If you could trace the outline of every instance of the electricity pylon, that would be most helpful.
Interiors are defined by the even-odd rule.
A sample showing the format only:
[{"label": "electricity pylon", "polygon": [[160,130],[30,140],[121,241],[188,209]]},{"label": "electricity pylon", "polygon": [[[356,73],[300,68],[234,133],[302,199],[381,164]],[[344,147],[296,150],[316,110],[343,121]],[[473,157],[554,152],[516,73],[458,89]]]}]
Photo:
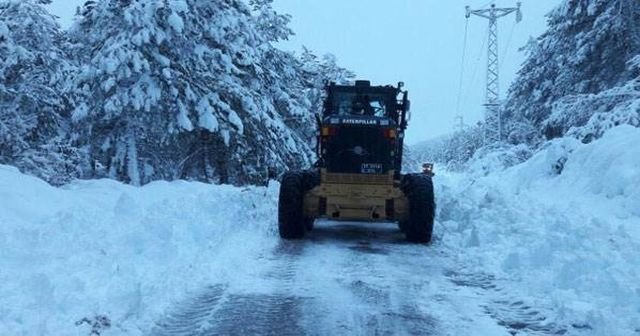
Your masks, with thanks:
[{"label": "electricity pylon", "polygon": [[485,113],[484,134],[483,140],[485,146],[497,143],[502,140],[502,130],[501,113],[499,83],[498,33],[497,20],[512,13],[516,12],[516,22],[520,22],[522,18],[521,4],[519,1],[516,8],[497,8],[493,3],[489,9],[471,10],[469,6],[466,6],[466,17],[468,20],[472,14],[489,20],[488,53],[487,62],[486,87]]}]

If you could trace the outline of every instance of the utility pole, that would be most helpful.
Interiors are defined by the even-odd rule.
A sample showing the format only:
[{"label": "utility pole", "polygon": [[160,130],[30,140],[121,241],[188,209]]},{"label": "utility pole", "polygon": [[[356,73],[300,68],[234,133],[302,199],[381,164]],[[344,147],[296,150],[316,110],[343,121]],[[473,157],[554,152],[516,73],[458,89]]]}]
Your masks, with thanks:
[{"label": "utility pole", "polygon": [[521,2],[518,2],[516,8],[497,8],[493,3],[489,9],[471,10],[469,6],[466,6],[466,17],[468,20],[472,14],[489,20],[488,53],[487,62],[486,85],[485,117],[483,142],[485,146],[497,143],[502,140],[501,105],[500,107],[499,76],[498,39],[498,33],[497,20],[512,13],[516,12],[516,22],[522,21]]}]

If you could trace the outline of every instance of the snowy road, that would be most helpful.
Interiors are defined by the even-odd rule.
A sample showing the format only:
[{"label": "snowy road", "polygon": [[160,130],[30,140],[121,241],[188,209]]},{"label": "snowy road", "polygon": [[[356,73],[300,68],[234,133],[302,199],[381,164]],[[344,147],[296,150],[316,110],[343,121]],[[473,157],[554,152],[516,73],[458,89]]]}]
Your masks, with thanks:
[{"label": "snowy road", "polygon": [[[321,222],[305,241],[279,241],[267,251],[260,251],[256,256],[262,263],[262,267],[239,284],[214,284],[200,295],[186,302],[158,326],[151,334],[156,335],[211,335],[236,334],[299,335],[333,335],[340,334],[363,335],[380,335],[403,334],[423,335],[434,334],[439,327],[429,308],[418,295],[431,279],[443,273],[441,258],[428,255],[435,250],[428,247],[405,244],[403,236],[393,224],[378,224],[374,226]],[[248,282],[253,284],[248,288],[241,285]]]},{"label": "snowy road", "polygon": [[178,310],[153,331],[153,335],[209,335],[262,333],[273,335],[334,335],[338,334],[369,335],[409,334],[426,335],[434,333],[439,327],[418,294],[424,286],[428,286],[431,278],[443,273],[439,259],[428,255],[435,250],[425,246],[407,245],[394,224],[379,224],[375,226],[321,222],[305,241],[279,241],[268,251],[256,255],[263,263],[262,268],[253,278],[243,280],[253,283],[252,288],[222,284],[213,286]]},{"label": "snowy road", "polygon": [[225,283],[213,284],[175,307],[173,311],[159,321],[148,335],[220,335],[243,334],[278,335],[454,335],[471,330],[507,335],[522,332],[528,334],[563,334],[567,330],[544,323],[546,317],[522,301],[505,296],[498,287],[499,283],[492,275],[460,273],[455,258],[437,243],[430,246],[407,244],[395,224],[366,224],[326,222],[318,223],[315,230],[303,241],[278,241],[266,251],[258,251],[254,256],[259,267],[241,275],[237,283]]}]

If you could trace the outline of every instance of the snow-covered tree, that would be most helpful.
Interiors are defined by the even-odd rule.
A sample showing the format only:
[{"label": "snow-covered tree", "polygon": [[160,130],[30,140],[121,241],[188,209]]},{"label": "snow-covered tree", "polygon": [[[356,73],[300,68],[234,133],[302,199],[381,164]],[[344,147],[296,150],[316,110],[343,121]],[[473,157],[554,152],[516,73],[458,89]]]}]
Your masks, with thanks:
[{"label": "snow-covered tree", "polygon": [[[235,0],[206,2],[193,0],[138,1],[110,0],[95,3],[81,11],[82,15],[72,30],[72,38],[78,45],[85,64],[75,76],[73,119],[95,165],[91,169],[91,176],[104,175],[137,184],[154,179],[186,178],[229,183],[253,182],[267,167],[278,170],[310,164],[311,152],[308,144],[286,125],[286,117],[274,103],[274,87],[289,85],[287,76],[272,76],[288,55],[275,52],[269,43],[281,35],[264,34],[265,25],[254,17],[250,8],[244,2]],[[279,97],[288,102],[293,95]],[[268,1],[255,1],[254,4],[268,4]]]},{"label": "snow-covered tree", "polygon": [[55,184],[62,184],[77,175],[76,166],[80,155],[69,143],[67,136],[68,130],[66,97],[62,94],[65,75],[71,68],[65,48],[65,37],[56,20],[43,6],[49,0],[25,0],[21,1],[0,1],[0,163],[14,165],[26,172],[37,175]]},{"label": "snow-covered tree", "polygon": [[482,148],[483,144],[483,128],[481,124],[466,127],[462,130],[417,144],[411,147],[412,159],[417,163],[432,162],[445,166],[448,170],[455,171],[460,171],[466,168],[467,161],[471,159],[478,150]]},{"label": "snow-covered tree", "polygon": [[[548,138],[560,137],[573,127],[584,126],[595,113],[608,113],[625,98],[619,93],[624,90],[616,89],[610,95],[600,93],[618,87],[628,87],[630,82],[635,80],[640,73],[639,69],[629,64],[640,52],[640,3],[632,0],[594,0],[572,1],[566,0],[548,16],[549,29],[534,43],[529,43],[527,60],[519,72],[519,76],[510,90],[505,112],[506,126],[510,135],[523,141],[539,138],[530,134],[520,134],[520,132],[530,133],[531,126],[540,130]],[[601,98],[597,104],[594,100],[596,96]]]},{"label": "snow-covered tree", "polygon": [[260,34],[269,41],[274,42],[282,40],[286,40],[294,33],[288,25],[291,20],[291,16],[287,14],[281,14],[275,11],[272,6],[273,0],[249,0],[249,3],[255,13],[254,18],[256,22],[256,26]]},{"label": "snow-covered tree", "polygon": [[[338,65],[336,57],[331,54],[326,54],[319,56],[304,46],[302,52],[299,57],[298,66],[299,70],[297,75],[302,84],[303,96],[309,109],[315,114],[322,111],[325,94],[324,88],[327,83],[334,82],[337,84],[347,85],[355,79],[355,74],[351,71]],[[315,124],[315,120],[310,120],[308,125]]]},{"label": "snow-covered tree", "polygon": [[326,82],[334,82],[338,84],[347,84],[355,78],[355,74],[351,71],[342,67],[337,64],[337,60],[335,56],[331,54],[325,54],[321,57],[317,56],[314,52],[304,46],[300,59],[302,63],[302,68],[303,74],[302,78],[307,87],[318,88],[323,88]]},{"label": "snow-covered tree", "polygon": [[586,143],[601,137],[609,129],[624,124],[640,127],[640,80],[636,79],[623,85],[595,94],[571,95],[561,99],[553,105],[552,113],[544,124],[545,129],[553,129],[563,134],[574,137]]},{"label": "snow-covered tree", "polygon": [[88,1],[78,9],[75,24],[68,33],[61,31],[54,18],[43,7],[51,0],[0,0],[0,163],[12,164],[57,184],[63,183],[76,176],[88,178],[108,177],[134,184],[141,184],[152,180],[178,178],[237,184],[262,182],[268,175],[311,165],[314,159],[313,146],[315,127],[313,114],[321,110],[321,91],[325,80],[343,81],[352,74],[336,65],[333,57],[317,58],[307,51],[302,58],[276,48],[271,44],[290,37],[289,16],[276,13],[270,0],[234,0],[214,1],[180,0],[118,0]]}]

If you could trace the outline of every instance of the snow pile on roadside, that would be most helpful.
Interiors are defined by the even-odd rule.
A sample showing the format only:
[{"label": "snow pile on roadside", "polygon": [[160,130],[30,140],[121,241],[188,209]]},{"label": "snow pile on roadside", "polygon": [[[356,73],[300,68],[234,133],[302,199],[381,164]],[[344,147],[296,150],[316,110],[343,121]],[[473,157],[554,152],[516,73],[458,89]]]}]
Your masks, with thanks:
[{"label": "snow pile on roadside", "polygon": [[553,318],[544,323],[568,326],[590,335],[628,335],[640,332],[640,215],[640,138],[640,129],[627,126],[620,126],[609,131],[598,141],[585,145],[569,139],[560,139],[553,142],[529,160],[511,168],[482,177],[450,175],[441,176],[439,186],[439,240],[459,253],[460,258],[478,266],[477,272],[493,273],[496,277],[517,281],[522,286],[511,291],[525,301],[544,306],[554,312]]},{"label": "snow pile on roadside", "polygon": [[[52,187],[38,179],[21,174],[14,167],[0,166],[0,290],[0,335],[90,335],[92,323],[98,331],[106,324],[111,324],[110,328],[103,330],[102,335],[141,335],[172,301],[181,299],[187,291],[229,278],[235,278],[233,272],[246,271],[254,267],[246,255],[273,241],[277,187],[240,189],[235,187],[183,182],[156,182],[140,188],[124,185],[110,180],[78,181],[61,189]],[[75,325],[84,318],[86,322]]]}]

